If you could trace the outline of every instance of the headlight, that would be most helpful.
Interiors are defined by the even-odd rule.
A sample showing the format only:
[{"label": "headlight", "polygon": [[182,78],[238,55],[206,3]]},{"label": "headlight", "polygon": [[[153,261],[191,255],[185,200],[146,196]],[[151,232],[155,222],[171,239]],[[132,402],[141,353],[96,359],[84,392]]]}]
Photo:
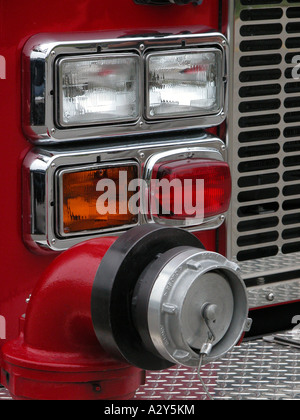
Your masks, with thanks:
[{"label": "headlight", "polygon": [[228,93],[227,86],[229,45],[223,34],[215,33],[139,36],[122,36],[116,39],[114,34],[106,33],[101,40],[94,34],[82,35],[83,39],[74,42],[74,35],[70,35],[47,42],[43,36],[37,36],[28,41],[23,52],[23,129],[28,139],[38,142],[56,143],[76,140],[80,141],[106,139],[112,137],[128,136],[205,128],[219,125],[226,119],[228,108]]},{"label": "headlight", "polygon": [[59,97],[58,121],[61,126],[77,126],[108,123],[137,120],[139,113],[138,103],[139,93],[139,60],[138,56],[125,55],[115,55],[114,57],[108,56],[95,57],[91,59],[86,57],[72,58],[65,58],[58,61],[59,75],[59,81],[58,85]]},{"label": "headlight", "polygon": [[217,50],[206,51],[201,50],[191,51],[150,54],[147,59],[147,69],[148,81],[147,90],[148,94],[147,103],[147,119],[184,116],[215,114],[221,111],[221,101],[220,90],[222,83],[222,56],[221,51]]}]

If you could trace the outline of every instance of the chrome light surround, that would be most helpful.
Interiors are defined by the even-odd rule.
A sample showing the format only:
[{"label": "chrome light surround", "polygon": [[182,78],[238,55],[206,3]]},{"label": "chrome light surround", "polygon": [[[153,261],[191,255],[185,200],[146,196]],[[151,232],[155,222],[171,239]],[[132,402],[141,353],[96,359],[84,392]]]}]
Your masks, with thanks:
[{"label": "chrome light surround", "polygon": [[[102,165],[113,165],[117,162],[122,163],[136,163],[139,167],[139,176],[147,181],[151,175],[150,169],[157,154],[159,160],[168,154],[183,159],[190,157],[192,152],[196,157],[211,157],[226,161],[226,148],[221,140],[206,133],[187,137],[178,136],[166,137],[136,144],[132,142],[129,146],[120,142],[112,144],[105,143],[96,147],[91,145],[74,149],[66,148],[33,148],[26,157],[23,164],[23,233],[24,241],[31,250],[40,254],[50,250],[59,252],[85,240],[103,236],[111,233],[116,237],[132,226],[123,226],[116,228],[111,228],[65,237],[61,237],[59,199],[59,171],[68,167],[78,167],[83,166],[87,167],[98,168]],[[184,226],[192,231],[196,231],[216,228],[223,224],[225,217],[222,215],[192,226]],[[138,224],[153,223],[146,215],[138,214]],[[147,167],[147,162],[149,162],[148,170],[142,174],[142,168]]]},{"label": "chrome light surround", "polygon": [[[219,125],[225,120],[228,108],[227,81],[228,55],[228,41],[221,33],[202,33],[183,35],[152,35],[148,37],[137,37],[121,36],[117,38],[115,34],[105,33],[107,34],[97,33],[87,38],[87,34],[73,36],[75,34],[58,36],[54,35],[38,35],[30,39],[24,47],[22,60],[23,70],[23,129],[27,138],[33,142],[50,144],[71,141],[100,139],[115,136],[162,132],[204,127]],[[101,124],[93,126],[74,127],[68,128],[60,126],[57,121],[57,116],[59,103],[58,94],[58,86],[56,66],[59,59],[80,56],[86,56],[90,58],[101,55],[133,54],[138,56],[141,64],[139,85],[140,91],[139,117],[134,121],[126,121],[113,124]],[[151,53],[160,52],[184,51],[188,49],[219,50],[222,54],[221,107],[218,112],[207,115],[187,116],[183,118],[171,118],[151,120],[147,118],[145,109],[146,95],[144,84],[145,78],[146,57]]]},{"label": "chrome light surround", "polygon": [[[147,191],[145,191],[144,196],[151,200],[151,181],[153,178],[153,172],[156,165],[165,163],[171,161],[181,160],[185,158],[196,159],[198,158],[203,159],[210,159],[218,161],[224,161],[223,154],[217,149],[213,149],[209,148],[205,150],[200,149],[197,147],[190,147],[188,153],[187,152],[186,148],[181,148],[174,150],[161,152],[150,157],[146,165],[144,175],[147,185]],[[198,225],[208,225],[215,222],[216,217],[201,219],[201,220],[194,217],[187,218],[183,220],[174,218],[170,219],[166,219],[156,216],[150,211],[147,219],[149,223],[155,223],[167,225],[175,227],[194,227]],[[225,220],[225,214],[217,216],[218,217]]]}]

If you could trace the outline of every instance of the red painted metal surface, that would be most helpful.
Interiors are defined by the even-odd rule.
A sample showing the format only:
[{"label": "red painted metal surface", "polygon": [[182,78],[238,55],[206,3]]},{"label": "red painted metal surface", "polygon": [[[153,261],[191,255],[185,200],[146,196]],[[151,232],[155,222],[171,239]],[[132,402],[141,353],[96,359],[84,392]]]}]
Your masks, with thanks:
[{"label": "red painted metal surface", "polygon": [[[59,0],[45,1],[27,0],[26,2],[19,0],[12,1],[0,0],[0,55],[5,56],[7,73],[6,80],[0,80],[1,168],[0,196],[2,201],[0,224],[0,249],[1,253],[0,270],[1,291],[0,296],[0,315],[5,317],[7,326],[6,339],[15,339],[18,333],[18,319],[25,312],[26,306],[25,300],[44,271],[57,255],[36,256],[25,247],[22,241],[21,174],[21,165],[26,154],[32,146],[26,141],[21,124],[21,52],[26,41],[31,37],[40,33],[89,32],[112,30],[124,34],[146,33],[150,31],[161,30],[165,27],[176,27],[179,31],[186,30],[195,25],[207,29],[218,30],[218,0],[204,0],[202,5],[198,7],[192,5],[184,6],[169,5],[160,7],[150,6],[138,6],[131,0],[83,0],[79,2],[68,0],[63,2]],[[0,339],[0,347],[5,341]]]},{"label": "red painted metal surface", "polygon": [[217,230],[206,230],[208,231],[204,231],[194,232],[194,234],[201,242],[205,248],[207,250],[213,252],[217,252],[216,245],[216,240]]},{"label": "red painted metal surface", "polygon": [[116,238],[103,238],[82,243],[59,256],[48,268],[35,288],[29,303],[26,318],[21,320],[21,332],[18,339],[6,343],[3,347],[1,377],[1,382],[9,389],[12,396],[17,399],[117,399],[128,399],[133,397],[137,388],[144,383],[144,372],[125,363],[113,359],[103,351],[95,335],[91,317],[91,293],[96,272],[103,257]]}]

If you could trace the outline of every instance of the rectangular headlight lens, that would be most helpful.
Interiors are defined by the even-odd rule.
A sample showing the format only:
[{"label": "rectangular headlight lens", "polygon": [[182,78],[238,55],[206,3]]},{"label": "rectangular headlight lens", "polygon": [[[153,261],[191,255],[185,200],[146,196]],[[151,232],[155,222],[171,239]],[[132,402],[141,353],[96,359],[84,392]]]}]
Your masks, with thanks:
[{"label": "rectangular headlight lens", "polygon": [[129,121],[133,121],[137,119],[139,115],[139,57],[131,54],[121,54],[112,56],[99,56],[91,58],[87,57],[69,58],[63,58],[58,62],[59,74],[59,91],[58,124],[64,127],[113,123]]},{"label": "rectangular headlight lens", "polygon": [[149,55],[147,59],[148,90],[147,117],[149,119],[199,115],[216,114],[221,111],[221,88],[223,83],[222,78],[222,53],[219,49],[203,50],[178,51],[169,53],[154,53]]}]

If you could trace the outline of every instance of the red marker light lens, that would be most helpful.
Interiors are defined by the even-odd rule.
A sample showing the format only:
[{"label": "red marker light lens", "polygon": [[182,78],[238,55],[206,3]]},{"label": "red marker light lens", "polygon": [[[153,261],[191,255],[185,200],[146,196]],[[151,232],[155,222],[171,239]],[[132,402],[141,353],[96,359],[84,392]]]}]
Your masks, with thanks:
[{"label": "red marker light lens", "polygon": [[[157,199],[159,211],[151,215],[161,218],[182,220],[194,218],[201,214],[204,220],[215,217],[227,212],[230,204],[231,194],[231,178],[230,169],[227,163],[221,161],[206,159],[189,159],[157,164],[154,169],[152,179],[156,179],[158,183],[152,188],[151,195]],[[168,181],[169,185],[174,185],[174,188],[169,188],[170,193],[166,195],[166,191],[159,185],[163,181]]]}]

